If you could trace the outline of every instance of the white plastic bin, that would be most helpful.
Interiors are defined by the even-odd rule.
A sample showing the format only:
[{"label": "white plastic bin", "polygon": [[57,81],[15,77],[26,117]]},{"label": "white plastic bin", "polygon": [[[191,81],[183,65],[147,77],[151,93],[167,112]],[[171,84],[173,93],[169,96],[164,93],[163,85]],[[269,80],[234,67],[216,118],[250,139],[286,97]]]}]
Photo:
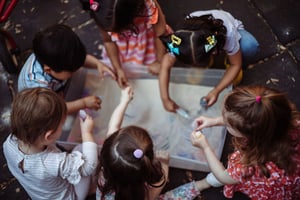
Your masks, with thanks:
[{"label": "white plastic bin", "polygon": [[[134,98],[127,109],[122,126],[133,125],[140,126],[148,130],[153,140],[156,149],[164,149],[169,151],[171,156],[170,166],[180,168],[202,171],[209,171],[207,163],[201,150],[192,146],[190,142],[190,134],[192,130],[192,122],[198,115],[217,116],[221,115],[221,103],[225,94],[231,90],[230,86],[220,94],[217,103],[208,109],[201,108],[200,103],[200,98],[205,95],[217,84],[224,74],[224,70],[208,70],[192,68],[173,68],[171,72],[170,95],[174,101],[188,111],[191,117],[190,119],[186,119],[177,114],[171,113],[164,110],[161,102],[157,77],[149,74],[144,66],[138,67],[127,66],[127,75],[134,90]],[[102,100],[101,110],[90,112],[95,120],[95,137],[99,145],[103,144],[109,120],[114,109],[119,102],[120,96],[120,89],[115,81],[109,77],[105,77],[104,80],[100,80],[97,71],[91,70],[87,72],[85,84],[82,94],[82,96],[90,94],[101,96]],[[226,134],[226,129],[222,126],[204,129],[203,131],[219,159],[221,156]],[[69,121],[70,134],[61,138],[69,142],[76,142],[80,141],[80,135],[79,120],[75,116],[74,121]]]}]

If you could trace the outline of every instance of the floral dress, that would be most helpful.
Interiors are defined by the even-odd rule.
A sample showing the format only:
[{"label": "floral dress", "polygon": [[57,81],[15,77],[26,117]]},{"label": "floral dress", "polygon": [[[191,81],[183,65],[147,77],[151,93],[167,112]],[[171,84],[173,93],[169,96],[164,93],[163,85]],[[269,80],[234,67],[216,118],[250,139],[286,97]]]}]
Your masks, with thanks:
[{"label": "floral dress", "polygon": [[[232,198],[235,191],[239,191],[247,195],[254,200],[268,200],[272,199],[279,200],[293,200],[300,199],[300,158],[299,154],[294,156],[293,160],[297,163],[297,166],[294,175],[286,175],[285,171],[279,168],[272,161],[265,164],[270,173],[270,177],[265,177],[262,172],[257,166],[253,167],[246,167],[242,164],[240,162],[242,156],[240,152],[236,150],[231,156],[228,162],[228,166],[227,171],[232,178],[239,181],[241,184],[229,185],[224,185],[224,195],[229,198]],[[294,141],[299,141],[300,135],[300,129],[290,132]],[[300,146],[299,142],[294,144],[296,152],[300,152]],[[244,178],[243,175],[246,174],[254,174],[249,178]]]}]

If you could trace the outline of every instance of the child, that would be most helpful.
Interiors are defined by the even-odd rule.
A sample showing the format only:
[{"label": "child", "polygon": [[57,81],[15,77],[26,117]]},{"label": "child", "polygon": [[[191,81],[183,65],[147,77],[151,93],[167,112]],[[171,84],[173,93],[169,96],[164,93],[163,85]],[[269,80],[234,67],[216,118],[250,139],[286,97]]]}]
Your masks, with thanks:
[{"label": "child", "polygon": [[[151,73],[158,74],[160,66],[160,61],[165,51],[164,47],[158,36],[162,35],[170,29],[166,24],[164,15],[157,1],[157,0],[105,0],[100,3],[99,9],[94,12],[92,10],[91,14],[99,26],[105,48],[103,51],[103,63],[110,63],[116,72],[119,85],[122,87],[126,86],[128,81],[122,67],[123,63],[130,63],[134,65],[146,65]],[[98,1],[93,1],[94,3]]]},{"label": "child", "polygon": [[219,95],[224,89],[235,81],[239,82],[242,77],[242,72],[241,68],[242,64],[242,57],[245,59],[250,59],[255,55],[258,49],[258,44],[255,38],[248,32],[244,28],[242,22],[234,18],[230,13],[220,10],[210,10],[206,11],[197,11],[192,13],[183,20],[176,31],[171,35],[161,38],[168,49],[169,53],[165,54],[161,63],[161,69],[159,73],[159,83],[161,98],[164,106],[167,111],[174,112],[180,107],[170,98],[168,89],[169,81],[170,71],[176,60],[176,58],[185,64],[190,65],[198,66],[209,59],[211,55],[224,51],[227,55],[230,64],[221,80],[204,98],[207,103],[207,107],[213,105],[217,100]]},{"label": "child", "polygon": [[100,162],[97,168],[98,179],[97,200],[112,199],[128,199],[132,200],[145,199],[193,199],[199,195],[199,191],[209,187],[208,183],[196,182],[187,183],[163,195],[159,195],[165,184],[168,179],[169,155],[166,151],[158,151],[155,155],[153,148],[153,144],[150,136],[145,129],[135,126],[129,126],[120,128],[126,108],[133,97],[133,91],[129,86],[122,90],[120,103],[113,113],[110,121],[106,140],[103,144],[99,160]]},{"label": "child", "polygon": [[71,199],[85,199],[89,190],[90,176],[94,172],[97,165],[97,146],[94,141],[92,131],[94,122],[91,117],[87,115],[85,120],[80,121],[82,140],[82,153],[74,150],[72,153],[62,152],[55,145],[56,140],[60,137],[63,125],[66,118],[67,110],[64,100],[56,93],[49,89],[36,87],[38,88],[27,88],[18,93],[12,104],[11,123],[11,128],[12,132],[7,138],[3,145],[3,149],[9,170],[21,184],[32,199]]},{"label": "child", "polygon": [[227,170],[225,169],[221,162],[217,159],[204,135],[198,134],[194,131],[191,135],[191,140],[193,145],[202,149],[212,172],[208,176],[205,181],[214,187],[224,185],[224,196],[231,198],[237,190],[247,195],[252,199],[257,199],[261,200],[268,199],[283,199],[285,200],[300,199],[300,117],[299,113],[294,106],[289,101],[285,95],[274,89],[261,86],[246,87],[236,88],[232,93],[228,95],[225,101],[222,113],[222,117],[210,118],[202,116],[196,119],[198,126],[197,130],[216,125],[225,125],[228,131],[233,137],[233,142],[235,150],[229,158]]},{"label": "child", "polygon": [[[92,55],[87,54],[84,46],[79,37],[74,33],[70,27],[61,24],[57,24],[49,27],[42,31],[36,34],[33,40],[33,54],[28,58],[21,71],[18,78],[18,90],[20,91],[26,88],[41,87],[50,88],[56,92],[63,93],[64,90],[68,81],[80,67],[84,66],[88,68],[93,68],[98,69],[101,78],[105,72],[109,73],[114,79],[115,77],[113,72]],[[101,106],[101,99],[96,96],[89,96],[72,101],[67,102],[68,113],[76,112],[81,109],[88,108],[98,110]]]}]

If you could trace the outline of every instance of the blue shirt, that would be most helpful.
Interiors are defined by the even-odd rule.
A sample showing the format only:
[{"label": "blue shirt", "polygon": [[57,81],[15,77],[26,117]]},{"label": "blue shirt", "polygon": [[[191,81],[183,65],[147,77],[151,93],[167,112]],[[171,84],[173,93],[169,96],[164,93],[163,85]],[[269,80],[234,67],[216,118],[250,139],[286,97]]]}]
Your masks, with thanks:
[{"label": "blue shirt", "polygon": [[26,88],[30,88],[41,87],[48,88],[56,92],[57,92],[61,91],[64,87],[67,81],[66,80],[64,81],[58,80],[53,77],[44,71],[43,66],[39,63],[34,54],[33,55],[32,53],[23,66],[18,78],[18,91],[20,91]]}]

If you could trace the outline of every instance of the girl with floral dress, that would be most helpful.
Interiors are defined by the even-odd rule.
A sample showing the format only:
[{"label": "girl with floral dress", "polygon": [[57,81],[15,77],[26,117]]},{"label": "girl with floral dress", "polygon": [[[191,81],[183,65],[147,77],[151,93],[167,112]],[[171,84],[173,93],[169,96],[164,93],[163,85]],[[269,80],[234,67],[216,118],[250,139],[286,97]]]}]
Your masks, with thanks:
[{"label": "girl with floral dress", "polygon": [[[191,140],[193,145],[202,149],[212,172],[202,181],[207,182],[212,186],[216,187],[224,185],[224,195],[229,198],[233,197],[235,192],[239,191],[247,195],[254,200],[266,200],[272,199],[289,200],[300,199],[300,116],[294,105],[290,102],[284,94],[274,89],[261,86],[250,86],[246,87],[237,88],[226,97],[222,113],[222,117],[212,118],[201,116],[194,121],[198,124],[197,129],[191,135]],[[222,164],[215,155],[203,134],[199,134],[198,130],[215,125],[225,125],[228,131],[233,137],[233,142],[235,150],[229,157],[227,170]]]}]

